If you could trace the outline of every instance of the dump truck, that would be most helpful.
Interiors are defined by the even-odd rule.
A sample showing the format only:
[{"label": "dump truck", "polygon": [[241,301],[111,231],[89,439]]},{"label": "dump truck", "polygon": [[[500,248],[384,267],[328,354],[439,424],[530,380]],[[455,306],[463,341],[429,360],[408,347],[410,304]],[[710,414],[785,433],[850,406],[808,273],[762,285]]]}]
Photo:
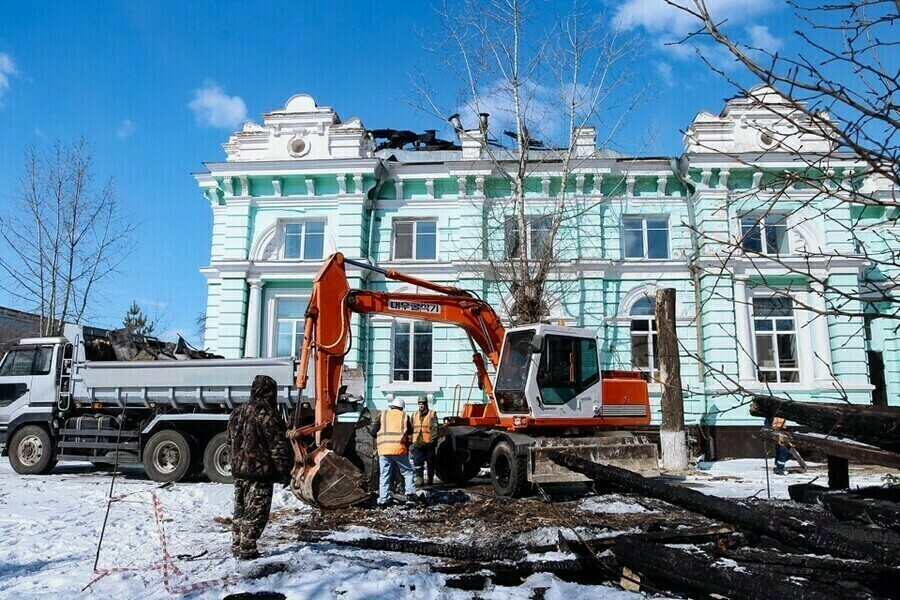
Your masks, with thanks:
[{"label": "dump truck", "polygon": [[296,362],[292,357],[225,359],[179,346],[167,353],[150,337],[125,335],[129,343],[123,345],[123,332],[67,325],[61,337],[23,338],[11,346],[0,364],[0,446],[17,474],[48,474],[59,460],[88,461],[97,465],[142,464],[151,480],[162,482],[179,482],[204,472],[214,482],[231,482],[225,431],[229,414],[234,407],[249,400],[251,383],[257,374],[270,375],[278,385],[278,402],[285,418],[302,402],[295,384]]},{"label": "dump truck", "polygon": [[[493,489],[498,495],[515,497],[535,485],[585,479],[557,466],[548,457],[549,452],[562,449],[591,460],[621,466],[647,474],[658,474],[657,447],[651,440],[623,429],[649,425],[651,417],[647,385],[639,372],[602,371],[595,330],[540,323],[506,329],[492,307],[472,291],[435,283],[336,254],[328,258],[315,278],[305,320],[297,385],[302,394],[312,386],[314,412],[296,411],[288,435],[296,455],[290,488],[300,500],[325,508],[339,508],[367,499],[372,452],[360,452],[357,442],[369,419],[364,418],[355,424],[340,416],[354,412],[363,399],[349,391],[344,360],[351,343],[351,314],[376,314],[455,325],[465,332],[472,349],[472,360],[485,401],[466,403],[446,419],[436,451],[436,475],[450,484],[463,484],[486,467],[490,472]],[[346,272],[347,265],[414,286],[426,292],[406,293],[351,289]],[[307,371],[314,364],[315,382],[310,384]]]}]

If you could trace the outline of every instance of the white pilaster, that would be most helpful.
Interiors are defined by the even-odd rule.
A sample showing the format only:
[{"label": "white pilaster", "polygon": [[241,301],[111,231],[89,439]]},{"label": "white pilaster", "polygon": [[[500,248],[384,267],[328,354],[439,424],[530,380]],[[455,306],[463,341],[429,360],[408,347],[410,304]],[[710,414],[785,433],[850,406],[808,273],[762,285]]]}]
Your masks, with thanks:
[{"label": "white pilaster", "polygon": [[259,280],[253,280],[248,282],[250,286],[246,327],[244,357],[259,357],[260,322],[261,318],[261,289],[262,285]]},{"label": "white pilaster", "polygon": [[812,346],[813,375],[817,386],[827,386],[833,383],[834,379],[832,371],[832,354],[830,336],[827,320],[824,285],[820,282],[816,281],[810,284],[810,290],[807,303],[813,310],[808,312]]},{"label": "white pilaster", "polygon": [[752,330],[750,320],[750,303],[752,299],[747,295],[746,277],[738,277],[734,278],[735,318],[737,339],[738,367],[739,382],[742,384],[755,383],[757,379],[755,371],[753,352],[754,345],[752,337]]}]

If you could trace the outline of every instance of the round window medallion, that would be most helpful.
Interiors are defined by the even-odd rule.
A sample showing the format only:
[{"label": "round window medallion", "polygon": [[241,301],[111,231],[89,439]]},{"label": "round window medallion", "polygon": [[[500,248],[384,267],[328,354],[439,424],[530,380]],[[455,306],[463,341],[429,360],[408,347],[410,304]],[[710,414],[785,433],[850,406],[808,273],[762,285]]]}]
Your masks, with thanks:
[{"label": "round window medallion", "polygon": [[759,138],[760,143],[763,147],[768,148],[775,144],[775,139],[769,131],[762,131]]},{"label": "round window medallion", "polygon": [[309,152],[309,145],[302,137],[296,136],[288,141],[288,152],[294,157],[300,157]]}]

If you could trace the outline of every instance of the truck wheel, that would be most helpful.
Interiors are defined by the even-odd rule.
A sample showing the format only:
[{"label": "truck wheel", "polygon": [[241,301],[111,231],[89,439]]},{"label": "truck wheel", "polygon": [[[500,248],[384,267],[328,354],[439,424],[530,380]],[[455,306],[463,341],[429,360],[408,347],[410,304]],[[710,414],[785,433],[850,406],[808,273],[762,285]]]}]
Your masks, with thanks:
[{"label": "truck wheel", "polygon": [[452,442],[449,437],[445,437],[438,441],[435,452],[435,469],[437,477],[445,483],[453,485],[461,485],[466,483],[478,474],[481,466],[480,462],[470,456],[463,458],[453,450]]},{"label": "truck wheel", "polygon": [[29,425],[22,428],[16,432],[10,440],[9,449],[9,462],[16,473],[29,475],[38,474],[42,475],[50,472],[56,464],[55,452],[49,433],[41,426]]},{"label": "truck wheel", "polygon": [[153,435],[147,443],[144,449],[143,464],[150,479],[159,482],[179,482],[185,480],[190,474],[192,463],[191,444],[186,436],[176,430],[162,430]]},{"label": "truck wheel", "polygon": [[491,456],[490,469],[492,486],[497,496],[516,497],[522,495],[528,483],[527,478],[527,457],[517,455],[512,445],[506,441],[496,444]]},{"label": "truck wheel", "polygon": [[233,483],[234,479],[231,473],[230,460],[230,449],[227,443],[227,432],[222,432],[213,437],[207,445],[204,454],[203,462],[205,469],[207,475],[212,482],[221,483]]}]

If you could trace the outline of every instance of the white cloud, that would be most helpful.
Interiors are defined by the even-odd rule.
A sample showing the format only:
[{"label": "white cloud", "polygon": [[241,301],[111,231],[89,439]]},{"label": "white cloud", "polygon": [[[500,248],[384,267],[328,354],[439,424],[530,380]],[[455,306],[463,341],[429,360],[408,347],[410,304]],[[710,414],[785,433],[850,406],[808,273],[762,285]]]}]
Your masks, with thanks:
[{"label": "white cloud", "polygon": [[12,57],[6,53],[0,52],[0,97],[1,99],[5,91],[9,89],[10,85],[10,78],[18,74],[18,71]]},{"label": "white cloud", "polygon": [[[651,33],[671,33],[675,37],[681,37],[700,28],[700,22],[690,14],[669,4],[664,0],[625,0],[616,10],[613,17],[613,24],[618,28],[628,30],[642,28]],[[775,6],[774,0],[717,0],[706,5],[711,15],[717,22],[727,19],[729,23],[746,20],[750,17],[769,11]],[[677,4],[693,8],[693,3],[686,0],[677,0]]]},{"label": "white cloud", "polygon": [[238,96],[228,96],[222,88],[212,80],[207,80],[202,87],[195,90],[193,100],[187,105],[194,113],[198,125],[205,127],[228,128],[236,128],[246,119],[247,113],[245,102]]},{"label": "white cloud", "polygon": [[675,83],[672,66],[666,62],[655,62],[655,68],[657,75],[662,83],[667,87],[672,87]]},{"label": "white cloud", "polygon": [[38,137],[46,140],[48,137],[41,129],[41,128],[36,126],[34,129],[34,135]]},{"label": "white cloud", "polygon": [[117,126],[116,134],[118,138],[123,140],[127,138],[133,134],[136,130],[136,126],[134,122],[127,118],[122,120],[118,127]]},{"label": "white cloud", "polygon": [[783,44],[782,40],[772,35],[767,26],[761,25],[751,25],[746,28],[749,35],[749,45],[757,49],[764,50],[770,53],[780,50]]}]

